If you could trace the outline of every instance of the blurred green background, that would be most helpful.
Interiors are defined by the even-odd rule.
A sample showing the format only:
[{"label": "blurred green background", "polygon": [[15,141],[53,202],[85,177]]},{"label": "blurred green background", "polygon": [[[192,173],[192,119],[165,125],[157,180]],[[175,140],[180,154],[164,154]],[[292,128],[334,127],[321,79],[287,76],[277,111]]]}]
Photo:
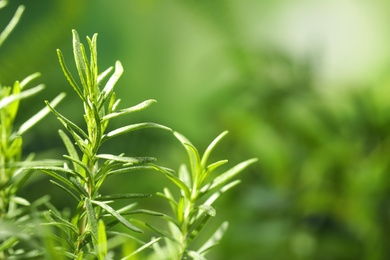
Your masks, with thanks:
[{"label": "blurred green background", "polygon": [[[13,1],[0,13],[0,28],[4,27],[20,4],[27,6],[21,22],[0,50],[0,82],[7,86],[37,71],[43,73],[38,82],[47,86],[44,92],[24,105],[20,119],[27,118],[60,92],[68,92],[67,99],[57,108],[74,121],[82,124],[79,101],[63,77],[55,52],[58,47],[63,51],[69,67],[74,68],[71,49],[71,29],[76,29],[82,37],[98,32],[99,65],[102,71],[119,59],[126,71],[117,85],[117,94],[122,98],[122,107],[130,106],[151,98],[158,100],[157,104],[145,111],[123,118],[129,122],[152,121],[166,125],[185,135],[202,151],[223,130],[231,132],[213,155],[214,159],[229,159],[231,166],[248,158],[259,157],[259,162],[241,175],[242,183],[217,203],[217,216],[210,228],[227,219],[230,227],[220,246],[209,255],[211,259],[390,259],[388,240],[390,232],[390,75],[390,33],[388,29],[390,5],[389,1],[307,0],[183,0],[117,0]],[[155,156],[161,165],[176,169],[186,159],[184,150],[172,136],[156,129],[130,134],[102,148],[107,152]],[[37,152],[38,157],[58,159],[65,152],[57,133],[60,124],[52,115],[25,136],[25,152]],[[130,191],[139,192],[157,192],[166,181],[155,173],[116,177],[104,188],[106,192]],[[68,205],[63,193],[49,183],[46,177],[38,173],[23,191],[25,197],[33,199],[49,193],[54,203],[64,208]],[[158,200],[153,203],[142,202],[144,207],[165,210]],[[121,126],[126,122],[116,122],[112,125]]]}]

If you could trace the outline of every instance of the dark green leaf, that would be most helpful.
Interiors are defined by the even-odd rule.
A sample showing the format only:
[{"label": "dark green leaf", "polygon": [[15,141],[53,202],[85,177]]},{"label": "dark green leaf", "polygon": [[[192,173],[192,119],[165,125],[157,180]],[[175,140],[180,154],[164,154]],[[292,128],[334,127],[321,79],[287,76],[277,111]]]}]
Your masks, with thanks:
[{"label": "dark green leaf", "polygon": [[67,188],[64,186],[52,180],[49,181],[52,183],[63,190],[69,194],[78,202],[80,201],[80,198],[79,198],[72,192]]},{"label": "dark green leaf", "polygon": [[87,212],[88,221],[92,235],[93,239],[92,240],[95,247],[96,249],[98,246],[98,221],[96,216],[95,211],[91,203],[91,201],[87,196],[85,199],[86,210]]}]

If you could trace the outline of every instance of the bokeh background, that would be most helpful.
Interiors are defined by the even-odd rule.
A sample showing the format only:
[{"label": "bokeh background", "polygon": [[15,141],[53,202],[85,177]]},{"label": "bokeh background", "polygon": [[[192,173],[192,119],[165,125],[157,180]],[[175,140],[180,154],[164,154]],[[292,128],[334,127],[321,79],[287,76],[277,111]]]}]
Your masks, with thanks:
[{"label": "bokeh background", "polygon": [[[20,122],[45,105],[43,101],[63,92],[68,94],[58,109],[74,121],[82,124],[81,106],[62,74],[56,55],[56,48],[63,50],[68,66],[74,70],[71,47],[71,30],[76,29],[82,38],[98,33],[99,65],[102,71],[119,59],[126,69],[115,91],[122,100],[122,107],[130,106],[151,98],[158,100],[157,104],[146,110],[114,122],[113,127],[133,122],[152,121],[166,125],[185,135],[202,151],[222,131],[229,130],[229,134],[213,155],[213,160],[229,159],[229,166],[249,158],[258,157],[260,161],[241,174],[242,183],[217,203],[217,217],[210,225],[210,231],[224,220],[230,221],[230,227],[220,245],[209,255],[211,259],[390,259],[389,235],[390,231],[390,50],[390,2],[383,0],[368,1],[334,0],[183,0],[128,0],[105,1],[101,0],[33,1],[14,0],[0,13],[0,28],[4,27],[20,4],[27,6],[21,22],[0,50],[0,80],[4,86],[38,71],[43,75],[35,83],[45,83],[47,89],[22,107]],[[186,159],[185,151],[171,135],[157,130],[147,130],[127,135],[101,148],[106,152],[156,156],[159,164],[175,169]],[[57,132],[60,125],[52,115],[24,137],[25,153],[36,152],[38,157],[58,159],[65,152]],[[130,176],[119,176],[110,180],[104,188],[105,192],[157,192],[166,184],[164,178],[155,173],[141,173]],[[61,208],[69,207],[65,194],[49,183],[47,176],[37,173],[22,192],[25,197],[33,199],[49,193],[54,204]],[[145,208],[167,210],[161,199],[152,203],[147,201],[140,203]]]}]

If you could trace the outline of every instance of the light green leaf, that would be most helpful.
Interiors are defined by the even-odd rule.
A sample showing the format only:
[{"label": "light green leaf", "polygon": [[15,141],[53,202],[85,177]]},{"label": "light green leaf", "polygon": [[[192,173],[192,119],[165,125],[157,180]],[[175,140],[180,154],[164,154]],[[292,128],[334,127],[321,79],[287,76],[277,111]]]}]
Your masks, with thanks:
[{"label": "light green leaf", "polygon": [[209,250],[217,245],[222,238],[226,231],[228,227],[228,222],[223,222],[213,235],[209,238],[197,252],[202,255],[205,255]]},{"label": "light green leaf", "polygon": [[111,138],[127,133],[138,130],[148,128],[156,128],[165,130],[172,131],[171,129],[165,126],[159,124],[148,122],[144,123],[142,123],[134,124],[122,127],[117,129],[110,132],[105,136],[103,136],[103,141],[105,141],[110,138]]},{"label": "light green leaf", "polygon": [[107,238],[105,226],[103,221],[101,220],[99,220],[98,225],[98,258],[104,260],[107,254]]},{"label": "light green leaf", "polygon": [[160,237],[158,238],[152,239],[152,240],[139,248],[130,254],[120,260],[125,260],[129,259],[138,253],[142,251],[151,246],[157,242],[162,238]]},{"label": "light green leaf", "polygon": [[[68,221],[63,218],[52,210],[49,210],[49,214],[57,223],[62,225],[71,231],[75,234],[78,234],[79,232],[78,227],[74,225]],[[69,230],[63,230],[66,232]],[[54,223],[53,221],[52,223]],[[60,228],[62,229],[62,227]]]},{"label": "light green leaf", "polygon": [[22,137],[18,136],[15,136],[15,137],[11,143],[9,147],[6,151],[6,158],[12,158],[16,157],[20,154],[22,150],[22,146],[23,142]]},{"label": "light green leaf", "polygon": [[229,161],[227,160],[221,160],[207,166],[205,170],[204,168],[203,171],[199,179],[199,183],[202,184],[205,179],[216,169],[222,165],[226,164]]},{"label": "light green leaf", "polygon": [[188,257],[189,255],[192,259],[197,260],[207,260],[206,258],[197,252],[193,251],[188,251]]},{"label": "light green leaf", "polygon": [[225,185],[217,191],[212,194],[204,203],[204,204],[208,205],[212,205],[220,196],[221,195],[225,192],[229,190],[240,183],[242,181],[238,180],[235,180]]},{"label": "light green leaf", "polygon": [[116,61],[115,66],[115,70],[113,74],[108,81],[105,86],[102,92],[103,98],[103,102],[110,96],[113,91],[115,85],[121,76],[123,72],[123,68],[121,63],[120,61]]},{"label": "light green leaf", "polygon": [[[52,112],[53,113],[56,115],[59,120],[67,129],[72,135],[74,137],[78,137],[77,139],[75,138],[76,139],[83,140],[79,135],[79,134],[83,136],[83,138],[84,138],[89,141],[89,137],[88,136],[81,128],[71,121],[61,114],[55,109],[51,106],[49,102],[45,101],[46,104]],[[75,130],[76,130],[78,134],[76,134]]]},{"label": "light green leaf", "polygon": [[191,196],[190,192],[189,187],[187,187],[185,183],[182,181],[176,176],[171,172],[166,170],[166,169],[156,166],[155,165],[155,169],[162,173],[177,186],[184,192],[185,196],[189,198]]},{"label": "light green leaf", "polygon": [[32,81],[37,78],[41,76],[42,75],[38,72],[35,72],[37,73],[34,73],[28,76],[20,82],[20,88],[23,89],[24,89],[25,86]]},{"label": "light green leaf", "polygon": [[109,154],[100,154],[95,157],[98,158],[115,161],[118,162],[131,165],[136,164],[140,164],[145,163],[152,162],[156,161],[156,159],[152,157],[131,157],[117,156]]},{"label": "light green leaf", "polygon": [[103,120],[106,120],[123,115],[142,110],[157,102],[156,100],[147,100],[135,106],[117,111],[110,113],[103,117]]},{"label": "light green leaf", "polygon": [[174,136],[180,141],[186,150],[190,161],[191,170],[192,178],[193,182],[196,182],[201,172],[200,158],[197,149],[191,143],[188,139],[181,134],[177,132],[173,132]]},{"label": "light green leaf", "polygon": [[[13,17],[4,30],[1,32],[0,37],[0,47],[11,32],[12,32],[18,23],[24,11],[25,7],[22,5],[20,5],[15,13]],[[3,4],[3,1],[1,1],[0,4]],[[2,5],[1,7],[3,7]]]},{"label": "light green leaf", "polygon": [[[18,100],[29,97],[39,92],[44,89],[44,85],[42,84],[39,85],[35,87],[24,91],[18,94],[8,96],[0,100],[0,109]],[[16,83],[14,84],[18,84],[20,83]]]},{"label": "light green leaf", "polygon": [[159,234],[160,235],[169,239],[173,241],[179,242],[176,239],[164,230],[162,230],[151,225],[147,223],[143,223],[152,230]]},{"label": "light green leaf", "polygon": [[201,162],[202,168],[205,168],[207,163],[207,161],[212,151],[222,138],[226,136],[228,133],[228,131],[224,131],[224,132],[220,134],[217,138],[215,138],[207,148],[205,151],[203,156],[202,157]]},{"label": "light green leaf", "polygon": [[97,84],[98,80],[98,73],[97,54],[97,38],[98,34],[96,32],[91,39],[88,36],[87,39],[88,43],[90,52],[90,63],[91,61],[90,68],[91,84],[95,84],[98,92],[99,90],[96,84]]},{"label": "light green leaf", "polygon": [[68,136],[61,130],[58,130],[59,134],[67,150],[69,155],[74,161],[73,160],[74,169],[77,171],[79,171],[80,165],[80,159],[78,155],[77,151],[74,145]]},{"label": "light green leaf", "polygon": [[113,66],[110,67],[103,72],[98,75],[98,78],[97,81],[99,85],[103,79],[104,80],[105,77],[112,72],[113,68]]},{"label": "light green leaf", "polygon": [[73,40],[73,46],[74,58],[78,73],[83,86],[84,86],[84,90],[86,90],[88,94],[91,94],[89,89],[87,88],[91,85],[89,83],[90,81],[88,67],[87,61],[84,48],[81,42],[80,41],[79,36],[76,30],[72,30]]},{"label": "light green leaf", "polygon": [[200,205],[199,208],[200,210],[213,217],[215,217],[216,214],[216,210],[211,205],[203,204],[204,205]]},{"label": "light green leaf", "polygon": [[[26,122],[21,125],[17,132],[17,135],[21,135],[31,128],[33,126],[43,118],[50,112],[50,109],[47,107],[45,107],[36,114],[30,118]],[[49,103],[51,107],[55,107],[65,96],[65,94],[63,93],[61,93],[54,99]]]},{"label": "light green leaf", "polygon": [[180,165],[180,166],[178,174],[180,179],[181,180],[185,183],[187,187],[191,187],[192,183],[191,182],[191,176],[186,165],[184,164]]},{"label": "light green leaf", "polygon": [[143,231],[136,227],[128,221],[116,211],[113,208],[106,204],[106,203],[94,200],[91,200],[92,203],[95,204],[99,206],[110,214],[126,227],[135,232],[142,233],[143,233]]},{"label": "light green leaf", "polygon": [[11,201],[17,204],[25,206],[30,206],[30,202],[23,198],[22,197],[14,196],[15,197],[11,197]]},{"label": "light green leaf", "polygon": [[57,49],[57,54],[61,67],[66,78],[74,90],[78,95],[81,99],[81,100],[85,101],[85,99],[82,92],[80,88],[69,71],[65,63],[65,61],[63,55],[61,51]]}]

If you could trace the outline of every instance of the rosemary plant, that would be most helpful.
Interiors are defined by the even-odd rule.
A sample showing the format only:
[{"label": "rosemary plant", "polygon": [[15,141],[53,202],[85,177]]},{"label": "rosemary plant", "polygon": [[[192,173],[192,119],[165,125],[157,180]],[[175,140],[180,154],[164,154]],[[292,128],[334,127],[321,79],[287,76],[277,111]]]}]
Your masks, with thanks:
[{"label": "rosemary plant", "polygon": [[216,169],[228,162],[227,160],[222,160],[209,164],[208,160],[212,151],[219,142],[228,132],[225,131],[212,141],[201,158],[198,151],[195,147],[188,139],[178,132],[174,132],[175,137],[181,142],[188,154],[190,166],[189,169],[184,163],[180,168],[177,176],[166,170],[159,170],[176,185],[180,192],[180,197],[176,198],[168,188],[164,188],[163,193],[158,193],[158,195],[167,200],[173,212],[173,216],[163,216],[167,221],[169,227],[167,231],[145,224],[165,238],[165,246],[161,246],[157,243],[153,244],[154,254],[150,259],[186,259],[190,258],[195,259],[204,259],[209,250],[217,245],[227,228],[229,222],[223,222],[217,230],[197,249],[193,249],[191,244],[210,219],[216,215],[216,211],[212,204],[220,197],[220,195],[240,183],[240,180],[231,180],[238,174],[248,166],[258,160],[256,158],[247,160],[240,163],[219,175],[213,176]]},{"label": "rosemary plant", "polygon": [[[133,199],[150,197],[150,194],[135,194],[131,193],[106,195],[100,193],[100,188],[109,176],[141,169],[149,169],[158,167],[151,164],[156,159],[149,157],[127,157],[122,154],[104,154],[99,151],[102,144],[118,136],[137,130],[147,128],[157,128],[172,131],[167,127],[151,122],[131,124],[109,131],[107,129],[110,120],[117,117],[144,109],[155,103],[155,100],[148,100],[129,108],[123,109],[118,109],[120,100],[115,97],[114,87],[123,72],[122,65],[118,60],[115,64],[115,68],[111,67],[98,75],[97,56],[97,33],[91,38],[87,37],[90,59],[88,59],[84,45],[80,41],[77,31],[73,30],[73,49],[75,62],[81,86],[76,82],[66,66],[61,51],[57,51],[61,67],[69,83],[80,99],[83,105],[86,130],[71,121],[56,110],[47,102],[49,108],[65,128],[68,134],[60,129],[59,134],[69,154],[63,156],[71,163],[66,163],[61,167],[35,167],[34,169],[40,170],[55,178],[51,182],[69,194],[78,203],[73,216],[68,220],[56,210],[51,210],[49,214],[51,221],[48,225],[54,225],[62,231],[61,235],[56,236],[62,252],[73,259],[105,259],[109,250],[107,246],[107,237],[111,228],[120,223],[133,232],[143,232],[123,216],[134,213],[143,213],[155,215],[161,214],[144,210],[131,211],[135,204],[116,210],[109,203],[122,199]],[[103,84],[104,79],[111,74],[110,78]]]},{"label": "rosemary plant", "polygon": [[[28,84],[39,76],[38,72],[22,80],[21,82],[17,81],[11,86],[2,86],[0,83],[0,231],[0,259],[15,257],[19,257],[19,259],[38,254],[36,247],[32,246],[33,242],[32,237],[33,232],[29,225],[33,220],[32,212],[37,210],[37,207],[48,201],[45,197],[32,203],[16,194],[31,175],[33,171],[27,168],[33,165],[51,165],[58,163],[54,161],[33,161],[33,153],[23,159],[22,149],[23,141],[21,136],[37,123],[51,111],[46,107],[37,113],[17,128],[15,121],[19,111],[19,106],[21,101],[38,93],[45,87],[41,84],[29,89],[25,89]],[[0,35],[0,45],[1,45],[19,21],[25,7],[20,6],[9,24]],[[53,107],[57,105],[64,96],[60,94],[49,104]],[[4,6],[4,0],[0,4],[0,8]]]}]

